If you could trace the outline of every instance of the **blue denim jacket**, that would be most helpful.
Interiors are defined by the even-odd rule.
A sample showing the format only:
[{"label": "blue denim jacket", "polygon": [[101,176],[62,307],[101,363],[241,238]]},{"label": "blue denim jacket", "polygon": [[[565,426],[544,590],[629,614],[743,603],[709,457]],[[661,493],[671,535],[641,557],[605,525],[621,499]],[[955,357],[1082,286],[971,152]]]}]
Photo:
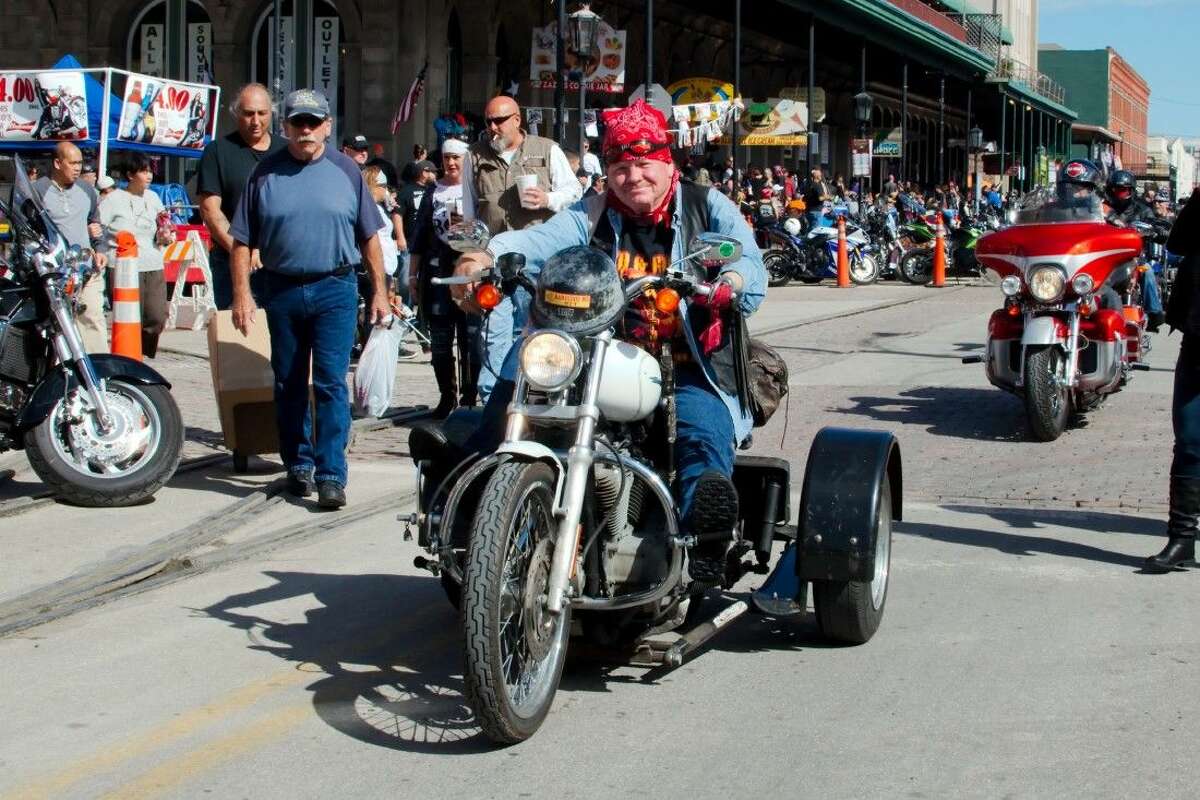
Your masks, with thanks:
[{"label": "blue denim jacket", "polygon": [[[589,244],[592,232],[585,204],[585,199],[559,212],[544,223],[524,230],[503,232],[492,239],[488,249],[494,257],[515,251],[524,254],[528,272],[536,274],[547,259],[567,247]],[[710,231],[734,236],[742,243],[743,253],[741,260],[722,268],[722,272],[738,272],[744,281],[739,306],[746,316],[755,312],[764,299],[767,282],[761,253],[754,239],[753,232],[731,201],[715,189],[710,189],[707,196]],[[685,323],[683,327],[693,357],[702,367],[705,375],[713,389],[723,400],[732,418],[738,442],[742,441],[751,431],[753,424],[751,417],[741,411],[737,398],[721,390],[715,380],[709,360],[701,354],[690,327],[686,323],[687,309],[684,303],[679,307]],[[512,381],[516,370],[517,343],[509,353],[501,376]],[[681,230],[682,188],[676,190],[676,200],[672,223],[673,230]],[[612,225],[616,242],[621,239],[621,217],[614,211],[607,208],[606,213]],[[686,243],[676,236],[672,248],[671,262],[677,261],[685,255]]]}]

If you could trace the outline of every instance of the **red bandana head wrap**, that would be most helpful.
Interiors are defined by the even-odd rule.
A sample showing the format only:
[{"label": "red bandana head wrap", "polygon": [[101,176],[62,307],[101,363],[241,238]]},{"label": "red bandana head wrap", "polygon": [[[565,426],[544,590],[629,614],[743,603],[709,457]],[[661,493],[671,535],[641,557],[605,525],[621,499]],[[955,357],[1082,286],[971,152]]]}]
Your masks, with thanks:
[{"label": "red bandana head wrap", "polygon": [[[671,164],[670,139],[665,118],[662,113],[639,98],[629,107],[603,111],[603,118],[606,128],[602,150],[608,163],[627,160],[657,160]],[[619,201],[611,190],[606,192],[608,204],[624,216],[643,222],[657,224],[667,217],[679,178],[678,171],[673,170],[671,187],[658,208],[648,214],[639,214],[632,211]]]}]

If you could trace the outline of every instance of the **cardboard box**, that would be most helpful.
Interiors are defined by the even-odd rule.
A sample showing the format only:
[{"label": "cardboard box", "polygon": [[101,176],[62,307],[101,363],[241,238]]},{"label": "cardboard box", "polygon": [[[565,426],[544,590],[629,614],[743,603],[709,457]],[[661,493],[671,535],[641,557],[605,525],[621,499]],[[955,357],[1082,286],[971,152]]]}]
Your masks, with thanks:
[{"label": "cardboard box", "polygon": [[274,377],[270,362],[271,344],[265,313],[260,308],[248,336],[243,336],[233,325],[230,310],[219,311],[211,318],[208,329],[208,343],[213,384],[225,446],[239,456],[279,452],[279,445],[274,405]]}]

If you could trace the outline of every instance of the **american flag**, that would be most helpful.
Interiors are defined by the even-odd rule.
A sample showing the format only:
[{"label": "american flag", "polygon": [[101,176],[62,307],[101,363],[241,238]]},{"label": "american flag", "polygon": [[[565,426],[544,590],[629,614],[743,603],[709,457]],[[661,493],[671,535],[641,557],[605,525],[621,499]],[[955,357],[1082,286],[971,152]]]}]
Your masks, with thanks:
[{"label": "american flag", "polygon": [[426,61],[413,83],[393,118],[391,125],[391,131],[393,135],[397,134],[401,125],[405,123],[412,117],[419,99],[423,91],[428,62]]}]

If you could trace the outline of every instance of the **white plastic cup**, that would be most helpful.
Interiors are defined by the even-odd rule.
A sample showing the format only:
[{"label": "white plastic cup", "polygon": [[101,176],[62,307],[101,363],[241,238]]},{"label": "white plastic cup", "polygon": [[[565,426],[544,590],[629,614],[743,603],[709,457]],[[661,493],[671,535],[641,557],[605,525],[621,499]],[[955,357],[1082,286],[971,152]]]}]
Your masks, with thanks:
[{"label": "white plastic cup", "polygon": [[516,177],[515,182],[520,198],[522,207],[527,208],[532,208],[526,203],[525,196],[526,190],[537,187],[539,177],[535,174],[524,174]]}]

